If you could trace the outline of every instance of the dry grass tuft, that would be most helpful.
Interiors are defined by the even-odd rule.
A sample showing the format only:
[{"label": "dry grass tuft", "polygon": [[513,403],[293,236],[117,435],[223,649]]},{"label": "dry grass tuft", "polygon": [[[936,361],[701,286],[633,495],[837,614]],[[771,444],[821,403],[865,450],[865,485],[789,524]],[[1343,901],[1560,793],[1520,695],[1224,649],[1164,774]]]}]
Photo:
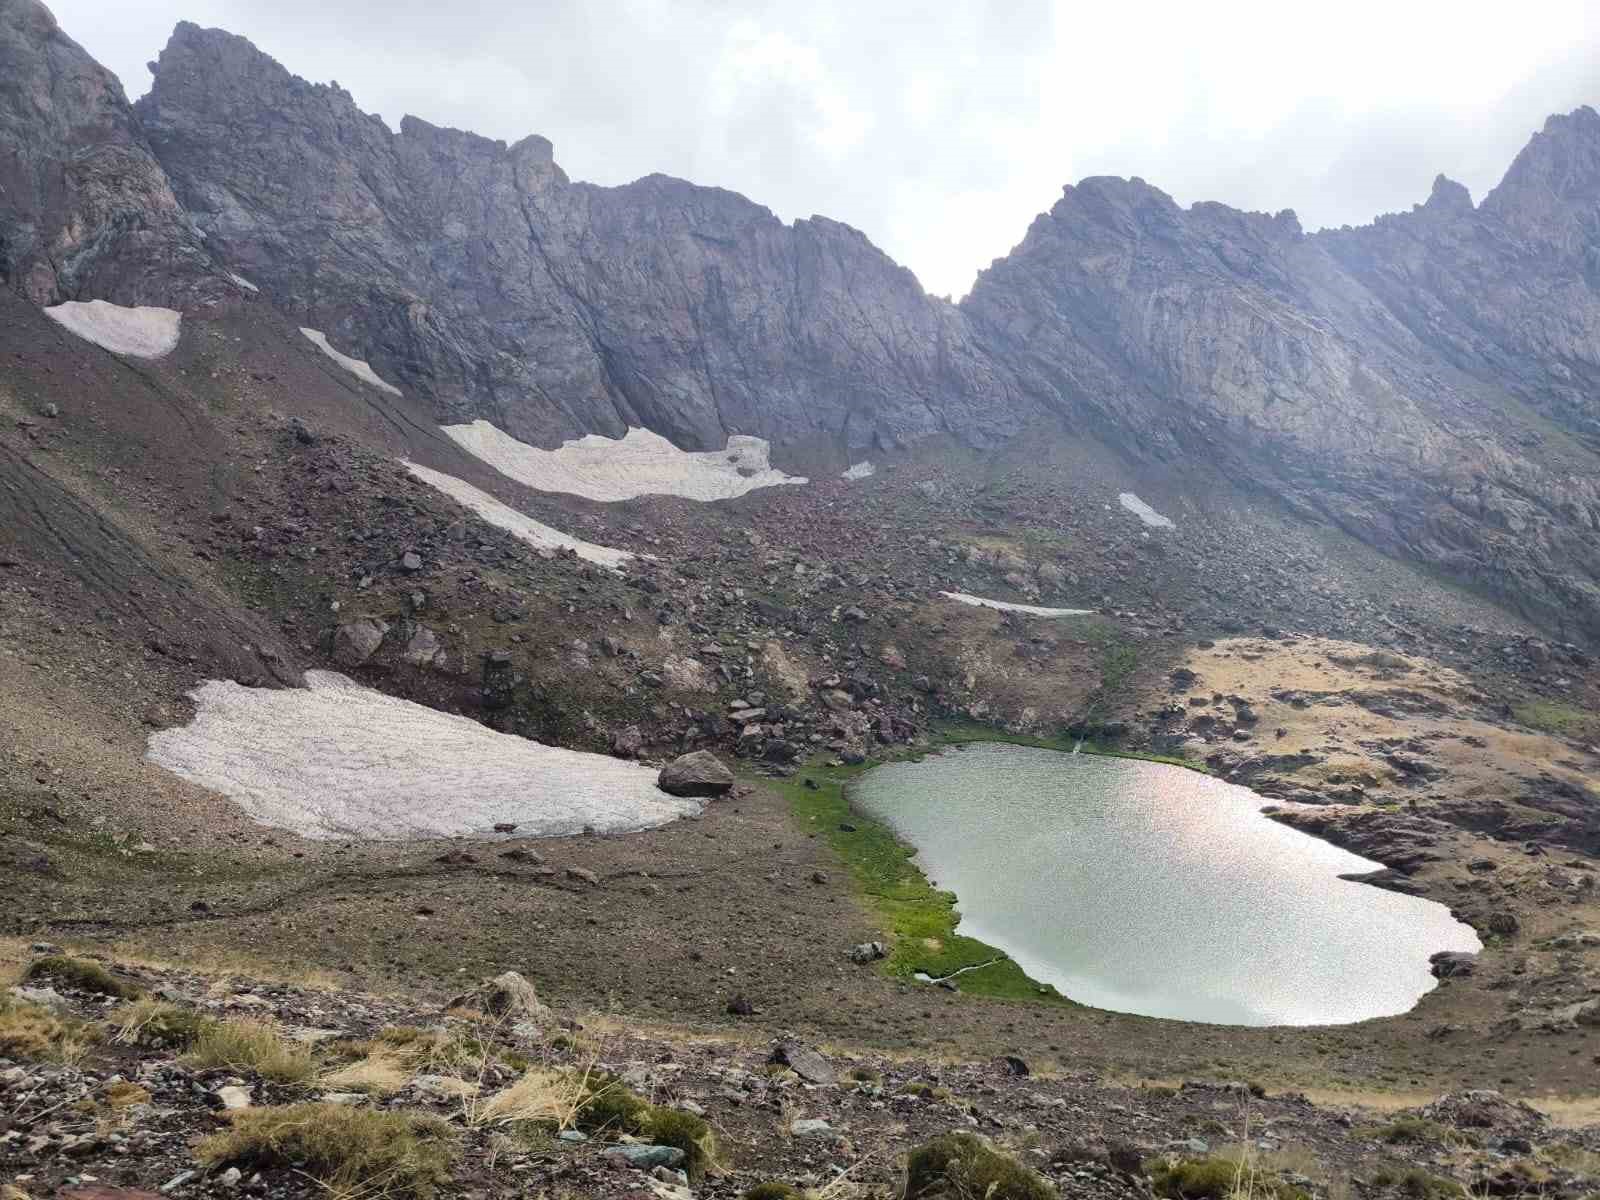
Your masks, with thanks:
[{"label": "dry grass tuft", "polygon": [[403,1058],[394,1048],[379,1045],[370,1049],[364,1057],[322,1075],[318,1081],[323,1085],[344,1090],[386,1095],[400,1091],[413,1075]]},{"label": "dry grass tuft", "polygon": [[75,1065],[83,1060],[97,1036],[93,1029],[74,1019],[57,1015],[45,1007],[0,996],[0,1057],[47,1061]]},{"label": "dry grass tuft", "polygon": [[560,1132],[574,1127],[587,1095],[587,1076],[578,1072],[534,1069],[527,1072],[513,1084],[473,1107],[467,1117],[472,1126],[535,1124]]},{"label": "dry grass tuft", "polygon": [[312,1076],[314,1065],[311,1047],[286,1037],[272,1023],[251,1019],[231,1019],[210,1022],[201,1029],[185,1059],[188,1065],[201,1069],[227,1068],[252,1071],[263,1078],[283,1082],[303,1082]]},{"label": "dry grass tuft", "polygon": [[118,1043],[144,1047],[185,1049],[192,1045],[212,1019],[191,1008],[149,997],[145,997],[120,1007],[110,1017],[108,1023],[114,1031],[113,1040]]},{"label": "dry grass tuft", "polygon": [[335,1200],[377,1200],[391,1196],[400,1200],[431,1200],[440,1184],[448,1183],[456,1149],[451,1127],[440,1118],[319,1103],[245,1110],[235,1115],[232,1130],[205,1139],[195,1151],[201,1163],[213,1168],[231,1164],[246,1168],[294,1168],[320,1181]]}]

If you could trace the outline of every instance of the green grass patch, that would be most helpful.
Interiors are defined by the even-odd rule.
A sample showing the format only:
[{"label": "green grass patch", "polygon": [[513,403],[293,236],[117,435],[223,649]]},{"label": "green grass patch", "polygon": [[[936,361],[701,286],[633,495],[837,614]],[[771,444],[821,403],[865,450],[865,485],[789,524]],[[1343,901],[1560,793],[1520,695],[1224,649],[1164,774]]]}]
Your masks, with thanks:
[{"label": "green grass patch", "polygon": [[24,983],[47,982],[70,989],[125,999],[135,999],[139,994],[136,988],[112,975],[106,968],[93,961],[65,956],[48,956],[31,961],[23,976]]},{"label": "green grass patch", "polygon": [[[885,969],[906,979],[921,971],[937,979],[967,967],[996,960],[991,965],[963,974],[955,981],[962,992],[975,995],[1067,1001],[1053,990],[1031,979],[996,947],[957,933],[958,917],[955,894],[934,888],[910,859],[916,852],[885,825],[852,809],[846,795],[847,784],[870,768],[866,766],[810,766],[788,780],[767,782],[786,796],[802,828],[828,840],[893,935]],[[815,782],[815,790],[804,786],[805,778]],[[840,829],[841,824],[854,826],[853,833]]]},{"label": "green grass patch", "polygon": [[1563,737],[1578,738],[1600,737],[1600,716],[1575,706],[1548,700],[1529,700],[1513,706],[1513,716],[1521,724],[1540,731]]},{"label": "green grass patch", "polygon": [[952,1132],[941,1136],[911,1151],[907,1159],[903,1194],[906,1200],[938,1197],[942,1200],[1054,1200],[1059,1194],[1054,1186],[1038,1174],[972,1133]]}]

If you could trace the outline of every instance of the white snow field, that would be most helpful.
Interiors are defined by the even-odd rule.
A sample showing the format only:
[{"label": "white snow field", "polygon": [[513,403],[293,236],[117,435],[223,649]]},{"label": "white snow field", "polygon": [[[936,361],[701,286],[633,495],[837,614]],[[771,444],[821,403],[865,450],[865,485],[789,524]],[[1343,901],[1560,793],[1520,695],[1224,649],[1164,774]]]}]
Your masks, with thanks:
[{"label": "white snow field", "polygon": [[1058,618],[1090,614],[1095,610],[1089,609],[1069,609],[1045,607],[1014,603],[979,597],[963,593],[945,591],[940,593],[942,597],[971,606],[984,607],[1006,612],[1015,612],[1042,618]]},{"label": "white snow field", "polygon": [[229,272],[229,278],[237,285],[253,293],[259,293],[259,287],[247,279],[235,273]]},{"label": "white snow field", "polygon": [[45,314],[72,333],[113,353],[142,358],[160,358],[175,349],[180,339],[181,314],[175,310],[151,306],[126,307],[99,300],[86,302],[70,301],[43,309]]},{"label": "white snow field", "polygon": [[404,394],[399,389],[380,378],[366,361],[353,358],[343,354],[332,347],[324,333],[302,326],[300,332],[317,346],[328,356],[350,373],[381,390],[396,396]]},{"label": "white snow field", "polygon": [[508,531],[539,549],[550,550],[572,550],[581,558],[613,570],[636,556],[630,552],[586,542],[528,517],[466,481],[401,458],[402,463],[412,475],[450,496],[491,524]]},{"label": "white snow field", "polygon": [[352,838],[387,840],[490,834],[496,823],[516,823],[519,836],[555,836],[581,833],[586,825],[604,833],[652,828],[700,811],[699,802],[674,798],[655,787],[656,770],[604,755],[554,748],[367,689],[334,672],[308,670],[306,689],[248,689],[230,681],[209,681],[191,693],[199,708],[191,724],[151,735],[146,758],[179,776],[229,796],[255,821],[315,839]]},{"label": "white snow field", "polygon": [[565,442],[553,451],[536,448],[513,438],[482,418],[469,424],[442,427],[444,432],[464,448],[509,477],[538,490],[572,494],[599,501],[619,501],[652,494],[674,495],[702,502],[736,497],[758,488],[807,483],[807,478],[789,476],[769,466],[770,443],[747,435],[730,435],[725,451],[683,452],[662,436],[642,428],[630,428],[621,440],[593,434]]},{"label": "white snow field", "polygon": [[1124,509],[1136,515],[1147,526],[1159,528],[1175,528],[1174,522],[1154,509],[1132,492],[1121,492],[1118,498],[1121,505]]},{"label": "white snow field", "polygon": [[844,480],[854,481],[870,477],[875,474],[875,466],[869,461],[863,461],[852,465],[840,475]]}]

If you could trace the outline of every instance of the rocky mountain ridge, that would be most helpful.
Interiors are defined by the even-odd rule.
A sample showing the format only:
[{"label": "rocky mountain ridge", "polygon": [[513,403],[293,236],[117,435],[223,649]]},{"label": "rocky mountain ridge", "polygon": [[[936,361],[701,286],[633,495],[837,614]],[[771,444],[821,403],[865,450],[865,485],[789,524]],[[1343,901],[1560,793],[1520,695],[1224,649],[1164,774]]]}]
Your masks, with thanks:
[{"label": "rocky mountain ridge", "polygon": [[[643,424],[690,448],[719,447],[731,432],[767,436],[792,461],[850,462],[940,434],[988,447],[1043,421],[1087,431],[1127,461],[1205,464],[1317,523],[1327,523],[1502,601],[1567,639],[1600,635],[1600,351],[1593,332],[1600,323],[1600,117],[1587,107],[1550,120],[1481,205],[1443,178],[1425,205],[1361,228],[1306,234],[1290,212],[1267,217],[1205,202],[1185,209],[1142,180],[1090,179],[1070,188],[958,306],[935,299],[856,230],[819,217],[787,224],[740,195],[654,175],[615,189],[570,181],[537,135],[510,146],[408,117],[395,134],[339,87],[306,83],[235,35],[181,23],[155,65],[152,91],[131,109],[109,76],[58,31],[38,0],[4,0],[6,78],[24,81],[0,96],[11,202],[0,211],[0,266],[9,285],[39,303],[87,297],[188,307],[242,294],[226,273],[246,276],[277,306],[427,402],[441,423],[483,418],[534,444]],[[107,155],[131,168],[85,175],[82,166]]]}]

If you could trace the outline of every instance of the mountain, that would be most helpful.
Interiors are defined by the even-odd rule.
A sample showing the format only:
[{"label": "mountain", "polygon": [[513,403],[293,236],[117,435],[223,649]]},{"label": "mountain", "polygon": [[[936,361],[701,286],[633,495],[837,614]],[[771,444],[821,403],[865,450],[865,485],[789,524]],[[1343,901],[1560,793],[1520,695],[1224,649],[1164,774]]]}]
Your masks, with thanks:
[{"label": "mountain", "polygon": [[76,299],[102,299],[123,304],[175,303],[189,306],[215,301],[229,290],[155,158],[115,76],[95,62],[60,29],[50,12],[35,0],[0,0],[0,281],[40,306]]},{"label": "mountain", "polygon": [[570,181],[538,135],[510,146],[408,117],[394,133],[336,85],[308,84],[233,34],[180,23],[154,67],[152,90],[131,110],[111,77],[59,31],[37,0],[4,0],[0,260],[8,284],[37,303],[77,297],[196,306],[236,296],[243,275],[293,321],[322,330],[449,423],[483,418],[534,445],[643,425],[690,449],[717,449],[734,432],[771,438],[782,461],[851,460],[903,450],[935,434],[990,448],[1042,424],[1088,433],[1126,463],[1196,466],[1509,605],[1564,638],[1600,636],[1600,122],[1591,108],[1551,118],[1481,205],[1442,177],[1426,203],[1366,227],[1306,234],[1289,211],[1270,217],[1203,202],[1184,209],[1143,180],[1090,179],[1068,189],[957,306],[933,298],[855,229],[819,217],[787,224],[742,196],[656,175],[612,189]]}]

